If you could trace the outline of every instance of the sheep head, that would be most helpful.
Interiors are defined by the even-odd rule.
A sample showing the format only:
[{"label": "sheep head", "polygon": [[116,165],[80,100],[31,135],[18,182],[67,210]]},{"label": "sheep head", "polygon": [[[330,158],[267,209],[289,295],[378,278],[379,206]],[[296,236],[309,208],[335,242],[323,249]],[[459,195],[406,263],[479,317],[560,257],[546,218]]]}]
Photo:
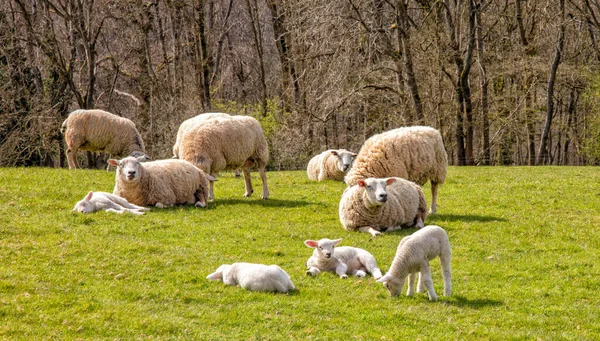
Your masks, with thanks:
[{"label": "sheep head", "polygon": [[117,172],[122,180],[127,183],[137,183],[141,177],[142,169],[140,162],[137,158],[129,156],[121,160],[111,159],[107,162],[112,166],[117,166]]},{"label": "sheep head", "polygon": [[351,167],[353,161],[357,154],[345,151],[335,151],[335,150],[330,153],[338,158],[338,166],[339,170],[343,172],[347,172]]},{"label": "sheep head", "polygon": [[91,190],[84,198],[84,199],[76,203],[72,211],[74,211],[84,213],[90,213],[95,211],[95,203],[90,201],[93,195],[93,193]]},{"label": "sheep head", "polygon": [[318,241],[312,240],[307,240],[303,243],[307,246],[315,249],[317,255],[320,258],[330,259],[333,255],[334,251],[334,247],[340,243],[341,243],[342,239],[332,240],[325,238]]},{"label": "sheep head", "polygon": [[404,286],[405,278],[401,278],[393,276],[389,273],[384,276],[378,279],[376,282],[383,283],[383,284],[386,288],[390,294],[390,296],[394,297],[400,295],[402,290]]},{"label": "sheep head", "polygon": [[368,178],[363,180],[358,180],[357,183],[359,187],[364,189],[363,196],[363,200],[366,207],[377,207],[385,205],[387,201],[388,197],[387,191],[386,187],[390,185],[397,180],[394,178]]}]

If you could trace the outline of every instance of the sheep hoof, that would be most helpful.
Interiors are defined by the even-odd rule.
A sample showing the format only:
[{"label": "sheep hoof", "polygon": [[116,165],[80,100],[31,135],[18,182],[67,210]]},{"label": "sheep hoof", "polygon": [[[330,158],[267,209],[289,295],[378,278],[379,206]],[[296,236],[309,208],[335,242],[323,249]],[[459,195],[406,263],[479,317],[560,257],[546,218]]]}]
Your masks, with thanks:
[{"label": "sheep hoof", "polygon": [[345,273],[344,275],[340,276],[341,279],[347,279],[348,277]]},{"label": "sheep hoof", "polygon": [[315,276],[316,276],[314,273],[309,270],[305,272],[307,273],[306,274],[314,277]]},{"label": "sheep hoof", "polygon": [[205,208],[206,206],[206,204],[199,201],[198,200],[195,204],[195,206],[201,208]]},{"label": "sheep hoof", "polygon": [[366,273],[363,271],[360,270],[356,272],[355,277],[359,277],[362,278],[366,276]]},{"label": "sheep hoof", "polygon": [[155,206],[156,207],[160,209],[164,208],[165,207],[162,203],[158,202],[160,203],[156,203]]}]

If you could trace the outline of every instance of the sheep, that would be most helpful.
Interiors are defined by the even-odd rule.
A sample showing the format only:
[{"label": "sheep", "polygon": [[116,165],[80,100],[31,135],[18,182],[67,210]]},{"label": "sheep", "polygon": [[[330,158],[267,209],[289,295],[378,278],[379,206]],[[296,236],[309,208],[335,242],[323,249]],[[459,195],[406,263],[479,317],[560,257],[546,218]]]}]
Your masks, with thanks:
[{"label": "sheep", "polygon": [[437,209],[437,199],[438,185],[443,184],[446,177],[448,162],[446,153],[441,135],[438,130],[430,127],[420,126],[414,126],[395,129],[373,136],[366,140],[358,154],[353,166],[348,172],[345,178],[345,183],[349,186],[355,185],[358,180],[373,177],[377,178],[392,177],[400,177],[414,182],[422,186],[430,179],[432,195],[430,214],[435,214]]},{"label": "sheep", "polygon": [[277,265],[268,265],[239,262],[230,265],[228,264],[221,265],[217,270],[206,277],[208,279],[221,281],[228,285],[234,286],[239,285],[243,288],[251,291],[272,292],[287,293],[288,291],[295,290],[295,286],[291,281],[287,273]]},{"label": "sheep", "polygon": [[128,157],[121,160],[112,159],[108,160],[109,164],[117,166],[116,179],[113,194],[120,196],[132,203],[140,206],[153,205],[159,208],[169,207],[175,204],[194,204],[198,207],[205,207],[207,202],[208,186],[207,179],[215,179],[205,175],[202,171],[187,161],[169,159],[142,163],[133,157]]},{"label": "sheep", "polygon": [[[258,166],[262,182],[262,198],[266,200],[269,196],[265,169],[269,158],[268,145],[258,120],[248,116],[232,116],[228,118],[214,118],[199,126],[192,128],[184,135],[179,148],[180,158],[188,161],[214,177],[219,171],[242,168],[245,182],[245,192],[244,196],[248,197],[252,195],[253,191],[250,174],[250,167]],[[210,181],[209,200],[214,200],[214,181]]]},{"label": "sheep", "polygon": [[144,143],[140,134],[131,120],[118,116],[102,110],[95,109],[93,110],[76,110],[70,113],[67,119],[62,123],[61,130],[64,135],[67,147],[66,153],[69,169],[77,169],[76,154],[79,149],[93,152],[100,151],[119,157],[129,155],[133,152],[137,151],[145,153]]},{"label": "sheep", "polygon": [[[136,158],[139,162],[143,162],[152,161],[152,159],[148,156],[142,152],[138,151],[133,151],[129,156]],[[106,170],[109,171],[114,167],[107,163],[107,167]]]},{"label": "sheep", "polygon": [[181,123],[177,133],[176,141],[173,147],[173,158],[179,158],[179,152],[180,144],[183,138],[183,135],[188,132],[191,128],[201,125],[205,121],[218,117],[223,118],[232,117],[228,114],[224,113],[204,113],[188,119]]},{"label": "sheep", "polygon": [[408,289],[406,295],[411,297],[414,293],[414,282],[418,271],[419,279],[417,287],[417,292],[423,292],[425,287],[428,292],[429,298],[432,302],[437,300],[437,296],[434,290],[430,270],[429,261],[439,256],[442,270],[442,275],[444,282],[444,296],[451,296],[452,292],[451,277],[451,249],[448,237],[445,231],[441,227],[434,225],[428,225],[411,235],[404,237],[400,242],[393,261],[387,274],[376,281],[382,283],[388,290],[391,296],[396,296],[400,294],[404,285],[405,280],[408,276]]},{"label": "sheep", "polygon": [[318,275],[321,271],[334,272],[343,279],[348,278],[348,273],[357,277],[365,277],[367,272],[373,275],[375,279],[381,278],[382,274],[373,255],[363,249],[348,246],[336,247],[343,239],[338,239],[332,240],[325,238],[317,241],[313,240],[305,240],[305,245],[314,249],[312,256],[309,258],[306,264],[309,269],[306,274],[313,276]]},{"label": "sheep", "polygon": [[103,192],[96,192],[90,191],[84,198],[76,203],[72,211],[84,213],[90,213],[101,210],[122,214],[122,213],[127,212],[138,215],[143,215],[145,211],[149,211],[149,208],[138,206],[130,203],[125,199],[109,193]]},{"label": "sheep", "polygon": [[339,217],[344,228],[349,231],[357,230],[369,233],[373,236],[380,235],[382,231],[393,231],[399,229],[403,226],[415,226],[419,228],[424,226],[424,221],[427,216],[427,204],[421,187],[414,183],[400,178],[386,178],[380,179],[368,178],[364,180],[358,180],[356,185],[346,188],[342,195],[339,206]]},{"label": "sheep", "polygon": [[307,173],[310,180],[322,181],[328,179],[340,181],[343,181],[345,173],[350,169],[353,159],[358,154],[342,149],[337,150],[327,150],[313,157],[309,162],[307,168]]}]

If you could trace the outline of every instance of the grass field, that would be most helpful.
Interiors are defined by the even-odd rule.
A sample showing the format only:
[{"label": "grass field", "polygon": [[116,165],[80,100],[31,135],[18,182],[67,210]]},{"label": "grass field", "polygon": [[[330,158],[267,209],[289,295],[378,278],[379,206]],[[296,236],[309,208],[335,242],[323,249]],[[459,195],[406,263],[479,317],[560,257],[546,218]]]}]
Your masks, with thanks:
[{"label": "grass field", "polygon": [[[438,212],[425,223],[441,225],[448,232],[453,249],[453,297],[444,297],[438,259],[432,262],[434,286],[441,300],[429,303],[426,294],[390,298],[385,288],[371,278],[342,280],[329,272],[314,278],[305,275],[305,262],[313,251],[302,244],[305,239],[343,238],[342,245],[362,247],[373,253],[384,272],[388,269],[400,239],[415,229],[397,231],[376,238],[343,230],[337,216],[339,198],[345,186],[338,182],[309,183],[304,172],[268,172],[271,199],[243,198],[243,181],[226,172],[215,185],[216,199],[207,209],[180,207],[161,210],[155,209],[143,216],[100,213],[81,215],[69,211],[89,190],[112,191],[115,175],[104,171],[40,169],[0,169],[0,339],[15,340],[62,339],[82,339],[307,340],[478,340],[562,340],[600,340],[600,175],[599,167],[476,167],[464,168],[450,167],[447,182],[440,190]],[[279,265],[288,272],[298,290],[288,295],[250,292],[204,279],[221,264],[238,261]],[[260,179],[253,173],[255,187],[260,193]]]}]

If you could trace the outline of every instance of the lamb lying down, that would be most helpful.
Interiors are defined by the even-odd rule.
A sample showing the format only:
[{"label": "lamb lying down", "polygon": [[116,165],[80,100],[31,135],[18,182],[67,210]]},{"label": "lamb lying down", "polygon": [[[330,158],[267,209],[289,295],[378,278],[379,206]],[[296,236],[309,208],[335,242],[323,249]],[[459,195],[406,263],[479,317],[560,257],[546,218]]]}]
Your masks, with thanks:
[{"label": "lamb lying down", "polygon": [[235,286],[238,285],[245,289],[253,291],[272,292],[287,293],[288,291],[295,290],[295,287],[291,281],[287,273],[277,265],[268,265],[239,262],[241,263],[227,264],[222,265],[214,272],[205,278],[212,280],[218,280],[223,282],[227,285]]},{"label": "lamb lying down", "polygon": [[77,202],[72,211],[84,213],[89,213],[101,210],[122,214],[123,212],[127,212],[138,215],[143,215],[145,211],[149,211],[150,209],[132,204],[125,199],[116,195],[104,192],[94,192],[90,191],[81,201]]},{"label": "lamb lying down", "polygon": [[378,267],[374,256],[365,250],[348,246],[336,247],[342,239],[331,240],[326,238],[318,241],[312,240],[306,240],[305,245],[314,249],[313,254],[307,261],[308,275],[315,276],[322,271],[334,272],[343,279],[348,278],[348,273],[357,277],[365,277],[367,272],[371,274],[375,279],[379,279],[382,275],[381,271]]}]

